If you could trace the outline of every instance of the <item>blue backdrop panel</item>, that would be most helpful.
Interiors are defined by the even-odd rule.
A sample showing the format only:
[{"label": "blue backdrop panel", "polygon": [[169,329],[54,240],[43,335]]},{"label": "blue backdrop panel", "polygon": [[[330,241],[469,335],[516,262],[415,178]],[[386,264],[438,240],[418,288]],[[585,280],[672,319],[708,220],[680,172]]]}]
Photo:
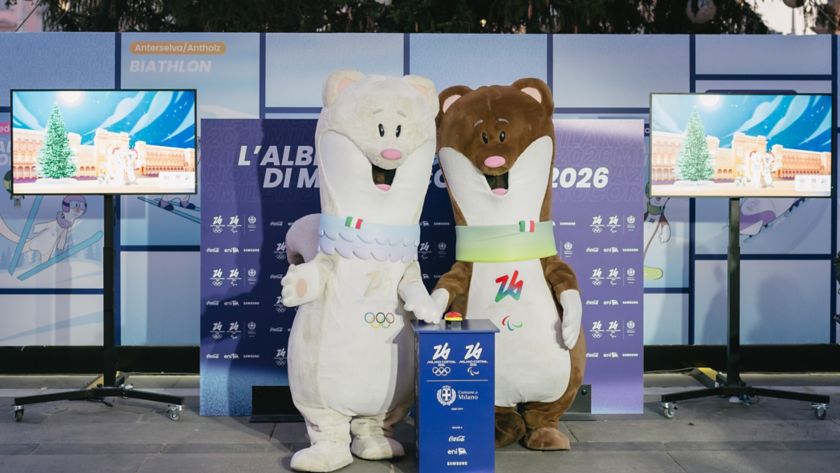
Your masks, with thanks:
[{"label": "blue backdrop panel", "polygon": [[825,60],[831,56],[831,36],[825,35],[804,36],[760,35],[697,35],[696,40],[696,70],[697,74],[761,74],[770,75],[831,74],[831,61]]},{"label": "blue backdrop panel", "polygon": [[10,95],[8,89],[19,88],[114,88],[115,36],[111,33],[52,33],[46,34],[34,33],[0,34],[0,48],[3,52],[5,66],[0,84],[0,106],[9,106]]},{"label": "blue backdrop panel", "polygon": [[[777,199],[748,198],[741,201],[741,214],[742,254],[777,254],[781,255],[802,254],[830,254],[831,199],[801,199],[797,198]],[[728,202],[724,199],[698,199],[695,221],[696,231],[696,253],[726,255],[728,240]]]},{"label": "blue backdrop panel", "polygon": [[55,345],[102,345],[102,317],[101,313],[102,301],[101,295],[35,294],[0,294],[0,328],[0,346]]},{"label": "blue backdrop panel", "polygon": [[433,80],[439,92],[450,86],[457,85],[466,85],[473,88],[483,85],[500,84],[508,84],[522,77],[535,77],[547,81],[547,38],[541,35],[477,35],[445,34],[410,35],[410,73],[424,76]]},{"label": "blue backdrop panel", "polygon": [[661,36],[645,35],[632,36],[612,35],[558,35],[553,37],[554,45],[553,68],[555,107],[592,108],[649,108],[649,92],[687,92],[689,88],[689,44],[687,36],[665,35]]},{"label": "blue backdrop panel", "polygon": [[646,293],[644,297],[645,316],[644,321],[644,345],[679,345],[688,343],[688,325],[687,312],[688,298],[687,294],[677,293]]},{"label": "blue backdrop panel", "polygon": [[[259,33],[192,33],[188,34],[128,33],[121,35],[121,88],[197,88],[198,121],[199,131],[201,118],[257,118],[260,112],[260,58]],[[199,224],[202,186],[199,182],[197,196],[130,196],[121,199],[121,245],[199,245]],[[166,211],[153,204],[161,197],[174,200],[175,211]],[[153,45],[171,46],[171,52],[164,54],[148,54],[145,49]],[[183,198],[200,209],[188,209],[178,206]]]},{"label": "blue backdrop panel", "polygon": [[680,287],[688,287],[689,249],[689,232],[690,228],[689,209],[689,199],[675,198],[668,199],[648,199],[648,204],[663,208],[661,213],[667,222],[667,229],[662,226],[656,226],[658,222],[647,222],[644,227],[644,244],[647,248],[645,254],[645,278],[644,282],[646,288]]},{"label": "blue backdrop panel", "polygon": [[[830,276],[830,261],[784,261],[784,270],[780,270],[780,263],[775,261],[741,261],[741,339],[744,344],[778,344],[827,343],[829,339],[826,316],[829,312],[829,301],[825,296],[833,286]],[[696,312],[696,344],[724,344],[726,339],[726,260],[697,261]]]},{"label": "blue backdrop panel", "polygon": [[323,84],[330,73],[336,69],[351,68],[367,73],[375,73],[389,75],[403,75],[403,50],[404,36],[400,34],[312,34],[266,34],[266,107],[322,107],[321,95]]},{"label": "blue backdrop panel", "polygon": [[200,281],[196,274],[200,261],[200,252],[165,251],[147,252],[123,251],[121,255],[120,270],[120,279],[122,287],[120,305],[122,317],[121,332],[121,344],[126,345],[199,345],[199,325],[197,317],[184,317],[184,314],[193,314],[198,311],[200,298]]}]

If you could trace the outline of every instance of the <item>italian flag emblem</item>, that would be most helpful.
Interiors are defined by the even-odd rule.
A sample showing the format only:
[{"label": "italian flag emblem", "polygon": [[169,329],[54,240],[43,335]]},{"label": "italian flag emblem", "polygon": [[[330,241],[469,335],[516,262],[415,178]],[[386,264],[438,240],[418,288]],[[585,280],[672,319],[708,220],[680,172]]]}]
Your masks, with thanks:
[{"label": "italian flag emblem", "polygon": [[359,229],[361,228],[363,221],[362,219],[351,217],[347,217],[345,221],[345,227]]},{"label": "italian flag emblem", "polygon": [[536,221],[532,220],[524,221],[524,220],[519,222],[519,232],[528,233],[534,233],[536,226]]}]

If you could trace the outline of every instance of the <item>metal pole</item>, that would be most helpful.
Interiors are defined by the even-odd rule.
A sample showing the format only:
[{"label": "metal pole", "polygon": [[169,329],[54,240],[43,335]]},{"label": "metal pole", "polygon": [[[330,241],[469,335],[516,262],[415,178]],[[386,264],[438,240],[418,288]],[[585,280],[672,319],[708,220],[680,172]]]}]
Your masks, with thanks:
[{"label": "metal pole", "polygon": [[728,289],[727,293],[728,305],[727,365],[726,385],[741,385],[740,372],[740,213],[739,198],[730,198],[729,212],[728,271]]}]

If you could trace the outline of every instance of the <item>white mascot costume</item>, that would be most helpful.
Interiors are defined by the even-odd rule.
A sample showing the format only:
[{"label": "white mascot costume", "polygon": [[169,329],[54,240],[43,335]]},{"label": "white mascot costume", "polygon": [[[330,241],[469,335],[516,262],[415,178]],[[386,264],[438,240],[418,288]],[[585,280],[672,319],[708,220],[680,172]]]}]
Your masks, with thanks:
[{"label": "white mascot costume", "polygon": [[307,255],[300,247],[317,240],[319,248],[310,262],[291,266],[282,281],[282,298],[285,306],[299,306],[289,339],[289,382],[295,405],[304,416],[312,446],[294,454],[290,466],[299,471],[328,472],[352,463],[352,454],[371,461],[404,455],[403,447],[392,437],[392,426],[404,417],[413,401],[415,356],[413,331],[408,325],[407,311],[428,322],[440,321],[440,313],[424,286],[416,255],[420,234],[418,222],[429,182],[435,150],[435,118],[439,106],[433,82],[419,76],[394,77],[366,76],[356,71],[334,71],[325,84],[322,109],[315,134],[320,189],[321,211],[317,233],[290,230],[287,250]]}]

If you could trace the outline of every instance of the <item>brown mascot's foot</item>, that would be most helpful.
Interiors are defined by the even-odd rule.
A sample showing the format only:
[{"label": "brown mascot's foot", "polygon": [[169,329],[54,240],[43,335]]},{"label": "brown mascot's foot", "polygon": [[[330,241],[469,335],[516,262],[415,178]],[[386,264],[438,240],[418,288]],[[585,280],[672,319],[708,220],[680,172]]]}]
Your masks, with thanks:
[{"label": "brown mascot's foot", "polygon": [[570,442],[568,438],[556,428],[542,427],[528,433],[525,439],[524,446],[529,449],[546,451],[563,450],[570,450]]},{"label": "brown mascot's foot", "polygon": [[514,443],[522,439],[526,431],[525,422],[519,414],[514,408],[505,408],[495,407],[495,448],[501,448]]}]

